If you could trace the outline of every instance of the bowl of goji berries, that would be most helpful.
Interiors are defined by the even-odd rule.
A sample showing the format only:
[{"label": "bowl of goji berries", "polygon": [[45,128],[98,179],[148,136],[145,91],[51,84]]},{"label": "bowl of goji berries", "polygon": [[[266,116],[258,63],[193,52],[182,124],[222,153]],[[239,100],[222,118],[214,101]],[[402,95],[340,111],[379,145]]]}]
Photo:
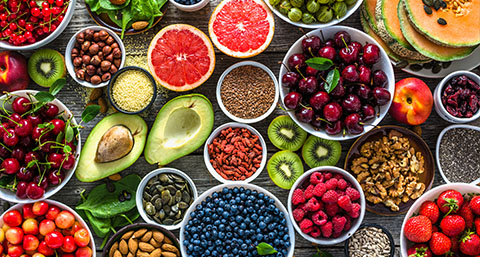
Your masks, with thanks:
[{"label": "bowl of goji berries", "polygon": [[204,160],[208,170],[214,178],[223,183],[242,182],[250,183],[259,175],[266,165],[267,157],[267,149],[265,141],[259,132],[251,126],[244,124],[231,122],[222,125],[215,129],[207,140],[204,149]]}]

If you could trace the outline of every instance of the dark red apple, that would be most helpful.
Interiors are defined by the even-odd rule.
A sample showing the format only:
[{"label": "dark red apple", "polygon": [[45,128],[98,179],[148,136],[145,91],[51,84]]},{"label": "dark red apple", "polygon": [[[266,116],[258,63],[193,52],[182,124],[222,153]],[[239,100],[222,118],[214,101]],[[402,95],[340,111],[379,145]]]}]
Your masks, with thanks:
[{"label": "dark red apple", "polygon": [[29,83],[29,78],[27,70],[27,61],[25,57],[18,52],[10,51],[4,51],[0,53],[0,93],[3,93],[5,91],[11,92],[13,91],[26,89]]}]

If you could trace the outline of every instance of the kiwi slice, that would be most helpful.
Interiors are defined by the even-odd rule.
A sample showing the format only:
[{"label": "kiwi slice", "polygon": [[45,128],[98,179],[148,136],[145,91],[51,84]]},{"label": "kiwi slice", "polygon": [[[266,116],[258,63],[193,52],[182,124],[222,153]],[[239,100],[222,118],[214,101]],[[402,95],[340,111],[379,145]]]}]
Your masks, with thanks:
[{"label": "kiwi slice", "polygon": [[336,165],[340,158],[341,154],[341,145],[338,141],[334,141],[316,137],[314,136],[309,136],[302,148],[302,156],[306,164],[311,168],[322,166],[332,166]]},{"label": "kiwi slice", "polygon": [[280,149],[285,150],[296,151],[300,149],[304,143],[307,137],[307,132],[298,126],[288,115],[282,115],[275,118],[269,125],[267,133],[269,138],[273,145]]},{"label": "kiwi slice", "polygon": [[55,50],[51,49],[40,49],[32,54],[28,61],[28,73],[31,79],[36,83],[41,86],[45,87],[49,87],[57,80],[66,76],[66,71],[64,57],[61,53]]},{"label": "kiwi slice", "polygon": [[276,153],[271,157],[267,164],[267,170],[270,177],[275,184],[281,188],[286,189],[290,189],[298,178],[304,173],[304,170],[302,162],[300,158],[297,154],[293,152],[288,150],[284,150]]}]

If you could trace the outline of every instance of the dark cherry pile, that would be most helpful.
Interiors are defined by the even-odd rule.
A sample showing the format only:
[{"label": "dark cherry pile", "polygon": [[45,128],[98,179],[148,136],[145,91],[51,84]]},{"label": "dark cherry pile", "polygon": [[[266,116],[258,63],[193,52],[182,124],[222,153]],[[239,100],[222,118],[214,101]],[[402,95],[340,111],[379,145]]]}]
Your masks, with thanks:
[{"label": "dark cherry pile", "polygon": [[[75,162],[75,153],[77,141],[74,131],[69,121],[64,120],[60,115],[58,106],[50,103],[45,103],[34,102],[25,97],[10,96],[9,102],[13,100],[12,105],[13,113],[4,109],[0,114],[1,119],[0,130],[0,187],[15,192],[17,197],[24,199],[38,199],[42,197],[49,186],[58,186],[65,178],[66,172],[74,168]],[[73,133],[74,136],[65,136]],[[67,138],[71,142],[66,142]]]},{"label": "dark cherry pile", "polygon": [[452,78],[445,86],[441,97],[442,103],[445,108],[447,112],[456,117],[461,118],[470,118],[479,111],[480,105],[480,86],[474,81],[470,78],[464,75],[460,75]]},{"label": "dark cherry pile", "polygon": [[[284,103],[287,108],[295,110],[297,119],[301,122],[310,123],[315,130],[322,130],[331,135],[335,135],[345,131],[352,134],[361,134],[364,130],[363,122],[373,119],[379,114],[375,107],[387,104],[392,97],[386,87],[388,78],[383,70],[373,70],[373,66],[381,59],[379,46],[372,44],[363,45],[358,42],[352,41],[348,32],[340,31],[335,34],[334,39],[329,39],[323,42],[318,36],[306,36],[302,42],[303,53],[294,54],[287,59],[289,71],[282,78],[282,85],[289,88],[289,92],[284,99]],[[327,70],[323,71],[316,70],[306,64],[307,58],[320,57],[332,60],[334,65]],[[330,94],[325,90],[327,73],[336,68],[340,74],[339,82]]]},{"label": "dark cherry pile", "polygon": [[7,1],[0,1],[0,40],[5,41],[13,45],[18,46],[32,44],[43,39],[55,31],[63,20],[69,4],[69,0],[48,0],[44,1],[24,0],[9,0]]}]

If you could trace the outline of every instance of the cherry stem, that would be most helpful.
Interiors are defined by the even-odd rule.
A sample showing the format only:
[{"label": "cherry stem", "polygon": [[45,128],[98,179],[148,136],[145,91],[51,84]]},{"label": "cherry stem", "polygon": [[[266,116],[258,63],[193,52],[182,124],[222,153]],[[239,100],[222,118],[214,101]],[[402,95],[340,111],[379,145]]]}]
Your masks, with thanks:
[{"label": "cherry stem", "polygon": [[12,134],[2,125],[0,125],[0,127],[4,130],[5,130],[6,133],[8,133],[8,136],[12,137]]},{"label": "cherry stem", "polygon": [[311,107],[303,105],[302,103],[299,103],[300,106],[307,109],[313,109]]},{"label": "cherry stem", "polygon": [[[0,142],[0,145],[4,147],[7,151],[12,152],[12,150],[7,147],[7,146]],[[3,126],[2,125],[2,127],[3,127]]]},{"label": "cherry stem", "polygon": [[282,65],[286,68],[288,72],[292,72],[291,71],[288,66],[283,63],[284,62],[279,61],[278,63]]},{"label": "cherry stem", "polygon": [[299,29],[304,36],[308,38],[309,38],[309,37],[302,28],[299,28]]},{"label": "cherry stem", "polygon": [[306,78],[302,73],[298,67],[299,66],[295,66],[295,68],[299,74],[300,74],[303,79],[307,79]]},{"label": "cherry stem", "polygon": [[12,122],[16,125],[20,127],[24,126],[23,125],[19,123],[18,123],[12,119],[6,116],[2,115],[0,115],[0,117],[6,118],[7,119]]},{"label": "cherry stem", "polygon": [[341,36],[342,40],[345,45],[345,49],[346,48],[349,53],[350,51],[350,49],[349,49],[347,44],[343,36]]},{"label": "cherry stem", "polygon": [[324,122],[328,124],[328,125],[332,125],[332,123],[327,120],[323,118],[318,117],[317,120],[323,121]]},{"label": "cherry stem", "polygon": [[322,41],[325,42],[325,38],[322,30],[320,30],[321,38],[322,36]]}]

